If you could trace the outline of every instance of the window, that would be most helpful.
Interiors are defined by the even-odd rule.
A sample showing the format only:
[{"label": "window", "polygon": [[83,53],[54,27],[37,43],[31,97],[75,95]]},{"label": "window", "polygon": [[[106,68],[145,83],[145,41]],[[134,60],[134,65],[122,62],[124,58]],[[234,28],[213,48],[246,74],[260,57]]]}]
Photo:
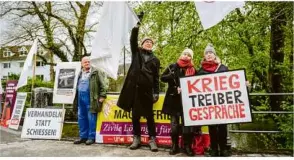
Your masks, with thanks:
[{"label": "window", "polygon": [[28,52],[26,48],[24,47],[22,47],[19,51],[19,55],[22,56],[26,56]]},{"label": "window", "polygon": [[11,66],[11,64],[9,63],[3,63],[3,68],[10,68]]},{"label": "window", "polygon": [[44,66],[44,63],[40,61],[37,61],[36,64],[36,66]]},{"label": "window", "polygon": [[3,53],[3,57],[8,57],[12,56],[12,53],[7,47]]},{"label": "window", "polygon": [[36,75],[36,78],[42,80],[44,79],[44,75]]},{"label": "window", "polygon": [[20,69],[21,68],[24,66],[24,62],[20,62],[19,65]]},{"label": "window", "polygon": [[8,78],[8,76],[4,76],[3,75],[2,80],[7,80]]}]

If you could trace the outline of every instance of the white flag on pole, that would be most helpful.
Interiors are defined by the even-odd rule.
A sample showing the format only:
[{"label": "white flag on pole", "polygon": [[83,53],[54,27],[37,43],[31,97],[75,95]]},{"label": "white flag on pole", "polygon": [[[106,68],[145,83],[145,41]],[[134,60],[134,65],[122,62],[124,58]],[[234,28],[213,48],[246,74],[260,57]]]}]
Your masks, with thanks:
[{"label": "white flag on pole", "polygon": [[16,89],[16,90],[21,87],[26,85],[27,83],[27,79],[29,75],[30,71],[31,72],[30,70],[32,70],[33,64],[33,58],[35,53],[36,55],[37,51],[37,44],[38,40],[37,37],[34,41],[32,46],[28,54],[25,62],[19,79],[18,82]]},{"label": "white flag on pole", "polygon": [[91,63],[92,66],[106,73],[110,77],[117,80],[117,75],[119,64],[119,60],[120,54],[123,48],[123,46],[129,43],[129,34],[130,30],[134,27],[139,20],[135,13],[133,11],[128,5],[127,2],[122,2],[115,1],[111,2],[104,2],[100,24],[97,31],[95,38],[92,44]]},{"label": "white flag on pole", "polygon": [[196,9],[198,13],[201,23],[204,29],[205,30],[215,25],[224,19],[227,14],[228,14],[235,9],[243,7],[245,4],[245,2],[243,1],[199,1],[195,2]]}]

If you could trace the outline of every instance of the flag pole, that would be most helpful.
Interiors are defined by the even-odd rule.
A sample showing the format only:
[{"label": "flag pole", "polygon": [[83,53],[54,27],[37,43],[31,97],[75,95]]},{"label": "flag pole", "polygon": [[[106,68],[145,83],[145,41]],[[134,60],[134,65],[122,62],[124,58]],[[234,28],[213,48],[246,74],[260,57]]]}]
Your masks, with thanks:
[{"label": "flag pole", "polygon": [[36,55],[37,53],[34,54],[33,63],[33,73],[32,78],[31,93],[31,106],[32,108],[33,100],[33,95],[34,97],[33,92],[35,80],[35,76],[36,64]]}]

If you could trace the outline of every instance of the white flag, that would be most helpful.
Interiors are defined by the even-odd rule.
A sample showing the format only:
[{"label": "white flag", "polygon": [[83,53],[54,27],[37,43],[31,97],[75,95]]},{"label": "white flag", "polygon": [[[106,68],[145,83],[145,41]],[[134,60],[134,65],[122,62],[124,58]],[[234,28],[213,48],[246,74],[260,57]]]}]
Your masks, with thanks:
[{"label": "white flag", "polygon": [[235,9],[243,7],[245,4],[245,2],[243,1],[227,1],[229,2],[223,1],[198,1],[196,2],[195,3],[196,9],[198,13],[201,23],[204,29],[205,30],[215,25],[224,19],[227,14],[228,14]]},{"label": "white flag", "polygon": [[16,89],[16,90],[21,87],[26,85],[27,83],[27,79],[29,75],[29,72],[30,74],[33,66],[33,58],[35,53],[36,55],[37,51],[37,44],[38,40],[37,37],[34,41],[34,42],[28,54],[25,62],[19,79],[18,82]]},{"label": "white flag", "polygon": [[92,44],[91,63],[92,66],[106,73],[110,77],[117,80],[117,75],[119,64],[119,59],[123,46],[129,43],[129,34],[130,30],[134,27],[139,20],[135,13],[133,11],[128,5],[127,2],[118,2],[115,1],[111,2],[104,2],[100,24],[97,31],[95,38]]}]

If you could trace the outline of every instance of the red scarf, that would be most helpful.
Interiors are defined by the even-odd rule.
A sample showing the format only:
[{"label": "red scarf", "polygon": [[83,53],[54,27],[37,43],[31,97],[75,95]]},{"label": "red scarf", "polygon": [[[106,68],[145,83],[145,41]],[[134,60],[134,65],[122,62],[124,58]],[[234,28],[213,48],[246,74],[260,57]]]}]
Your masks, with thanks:
[{"label": "red scarf", "polygon": [[185,76],[195,75],[196,72],[194,67],[193,66],[195,65],[193,65],[191,60],[178,59],[177,63],[181,68],[185,68],[186,69]]},{"label": "red scarf", "polygon": [[215,72],[219,64],[213,61],[203,61],[201,64],[203,69],[206,71],[211,72]]}]

